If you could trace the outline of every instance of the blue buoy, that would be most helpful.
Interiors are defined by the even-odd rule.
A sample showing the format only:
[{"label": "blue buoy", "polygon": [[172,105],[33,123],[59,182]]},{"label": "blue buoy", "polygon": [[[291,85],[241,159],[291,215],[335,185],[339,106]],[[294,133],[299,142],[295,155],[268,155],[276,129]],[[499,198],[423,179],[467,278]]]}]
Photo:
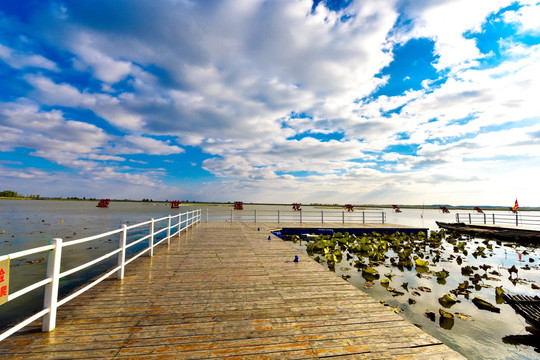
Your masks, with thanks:
[{"label": "blue buoy", "polygon": [[269,240],[271,240],[271,236],[269,234],[268,239]]},{"label": "blue buoy", "polygon": [[299,258],[298,255],[295,255],[294,262],[298,263],[299,262]]},{"label": "blue buoy", "polygon": [[260,227],[258,227],[258,231],[260,231]]}]

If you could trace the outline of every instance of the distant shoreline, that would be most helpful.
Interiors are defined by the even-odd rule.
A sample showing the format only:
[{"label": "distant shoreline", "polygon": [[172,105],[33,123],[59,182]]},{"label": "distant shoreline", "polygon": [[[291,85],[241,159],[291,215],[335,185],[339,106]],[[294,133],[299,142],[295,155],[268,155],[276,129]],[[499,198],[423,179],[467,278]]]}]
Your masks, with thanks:
[{"label": "distant shoreline", "polygon": [[[455,206],[449,205],[406,205],[396,204],[401,209],[440,209],[441,206],[445,206],[450,210],[463,210],[474,211],[475,205],[459,205]],[[25,200],[46,201],[50,200],[57,201],[77,201],[96,202],[100,200],[95,198],[84,199],[76,198],[39,198],[39,199],[27,197],[0,197],[0,200]],[[224,202],[182,201],[180,206],[234,206],[234,202]],[[376,208],[386,208],[391,209],[394,207],[389,204],[352,204],[356,210]],[[126,202],[141,203],[169,204],[170,200],[164,201],[158,200],[154,201],[146,200],[116,199],[111,199],[111,202]],[[304,203],[303,206],[311,206],[319,208],[336,209],[345,209],[345,205],[336,204]],[[479,205],[482,210],[504,211],[508,211],[511,206],[495,206]],[[244,205],[263,205],[286,206],[291,206],[291,203],[270,203],[244,202]],[[540,207],[523,207],[518,211],[540,211]]]}]

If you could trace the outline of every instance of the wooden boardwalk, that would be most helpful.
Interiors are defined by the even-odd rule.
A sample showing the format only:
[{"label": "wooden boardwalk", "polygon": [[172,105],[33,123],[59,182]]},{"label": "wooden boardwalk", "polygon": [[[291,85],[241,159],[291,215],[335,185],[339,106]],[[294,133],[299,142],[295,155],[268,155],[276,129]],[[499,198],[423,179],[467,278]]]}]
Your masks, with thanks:
[{"label": "wooden boardwalk", "polygon": [[[57,359],[105,358],[140,359],[351,359],[459,359],[463,357],[323,267],[291,246],[273,236],[268,240],[268,230],[292,224],[240,223],[201,223],[167,245],[156,247],[153,258],[143,257],[128,266],[124,280],[109,279],[58,309],[57,329],[50,333],[40,333],[40,322],[0,343],[0,359],[52,358]],[[299,255],[300,263],[293,263],[294,255]]]}]

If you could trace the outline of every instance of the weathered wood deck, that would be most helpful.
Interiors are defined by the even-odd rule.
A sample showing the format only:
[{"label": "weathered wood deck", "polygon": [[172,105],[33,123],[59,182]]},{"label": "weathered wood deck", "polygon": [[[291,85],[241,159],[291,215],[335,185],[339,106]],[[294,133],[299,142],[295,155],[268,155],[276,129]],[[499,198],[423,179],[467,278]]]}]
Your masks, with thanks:
[{"label": "weathered wood deck", "polygon": [[[0,342],[0,359],[57,358],[220,359],[316,359],[320,358],[355,359],[397,358],[402,359],[459,359],[463,357],[323,267],[298,251],[289,244],[274,237],[269,242],[267,230],[292,224],[202,223],[165,246],[156,247],[153,257],[141,258],[126,268],[126,276],[123,280],[109,279],[58,309],[57,329],[50,333],[41,333],[39,323]],[[294,255],[299,255],[300,263],[293,263]]]}]

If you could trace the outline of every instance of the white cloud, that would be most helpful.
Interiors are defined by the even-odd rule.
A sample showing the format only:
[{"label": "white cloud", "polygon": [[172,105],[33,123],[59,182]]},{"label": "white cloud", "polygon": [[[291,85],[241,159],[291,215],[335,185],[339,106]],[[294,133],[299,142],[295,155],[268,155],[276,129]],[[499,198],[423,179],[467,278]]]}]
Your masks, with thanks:
[{"label": "white cloud", "polygon": [[170,140],[165,142],[150,138],[141,136],[128,135],[123,137],[124,143],[125,144],[115,147],[115,151],[119,153],[158,155],[165,155],[176,154],[184,152],[182,148],[170,144]]},{"label": "white cloud", "polygon": [[133,65],[128,61],[114,59],[106,54],[99,50],[99,39],[95,39],[91,33],[85,33],[81,32],[71,39],[71,50],[77,55],[79,60],[93,69],[94,76],[98,79],[108,83],[115,83],[123,79],[133,71]]},{"label": "white cloud", "polygon": [[63,166],[77,171],[80,176],[90,176],[105,179],[122,181],[139,185],[145,183],[154,186],[162,181],[156,180],[163,175],[163,171],[153,174],[148,172],[144,174],[133,168],[121,168],[116,165],[103,165],[108,162],[122,162],[127,160],[117,154],[129,155],[134,154],[165,155],[181,153],[182,149],[169,143],[150,138],[135,136],[116,137],[108,134],[96,126],[85,122],[66,120],[62,112],[57,110],[49,111],[41,111],[35,103],[21,102],[17,103],[0,103],[0,151],[12,151],[16,148],[22,147],[32,149],[31,155],[44,158]]},{"label": "white cloud", "polygon": [[505,21],[513,23],[520,27],[521,31],[526,32],[540,33],[540,24],[538,20],[540,17],[540,4],[535,0],[521,1],[524,6],[520,7],[520,9],[516,11],[509,11],[504,14]]},{"label": "white cloud", "polygon": [[11,49],[1,44],[0,45],[0,59],[7,63],[10,66],[16,69],[21,69],[29,67],[41,68],[53,71],[57,71],[59,70],[56,64],[52,61],[40,55],[31,54],[25,53]]},{"label": "white cloud", "polygon": [[435,50],[439,58],[435,65],[438,69],[461,69],[468,66],[474,65],[477,60],[482,57],[473,39],[465,39],[464,34],[468,31],[479,32],[488,15],[497,11],[502,8],[511,4],[514,0],[479,0],[472,2],[465,0],[455,0],[453,1],[407,1],[405,7],[405,17],[413,20],[412,30],[404,32],[398,32],[396,39],[399,42],[404,42],[411,37],[420,38],[431,38],[435,40]]},{"label": "white cloud", "polygon": [[141,115],[127,110],[127,106],[122,106],[125,101],[109,95],[84,91],[80,91],[72,85],[64,83],[58,84],[43,76],[35,75],[29,75],[25,78],[35,89],[35,97],[44,103],[55,106],[63,106],[85,108],[91,110],[111,123],[116,126],[125,129],[138,129],[142,127],[143,121]]}]

